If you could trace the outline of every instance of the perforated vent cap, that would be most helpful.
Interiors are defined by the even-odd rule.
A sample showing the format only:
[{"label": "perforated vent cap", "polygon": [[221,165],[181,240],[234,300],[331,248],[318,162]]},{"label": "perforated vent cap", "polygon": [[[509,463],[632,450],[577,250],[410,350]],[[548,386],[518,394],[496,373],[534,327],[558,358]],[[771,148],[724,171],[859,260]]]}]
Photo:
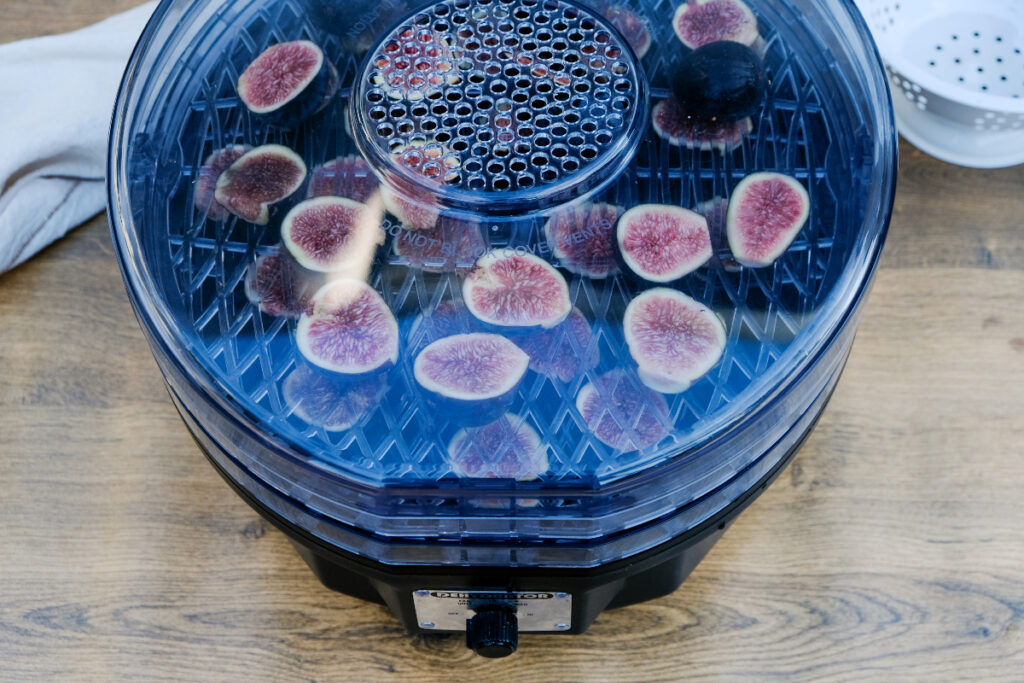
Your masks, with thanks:
[{"label": "perforated vent cap", "polygon": [[365,154],[386,177],[426,190],[453,205],[480,210],[525,209],[577,195],[601,184],[628,162],[646,116],[646,94],[633,54],[622,36],[601,17],[580,6],[561,0],[445,0],[409,17],[379,41],[364,64],[352,108],[363,134],[357,136]]}]

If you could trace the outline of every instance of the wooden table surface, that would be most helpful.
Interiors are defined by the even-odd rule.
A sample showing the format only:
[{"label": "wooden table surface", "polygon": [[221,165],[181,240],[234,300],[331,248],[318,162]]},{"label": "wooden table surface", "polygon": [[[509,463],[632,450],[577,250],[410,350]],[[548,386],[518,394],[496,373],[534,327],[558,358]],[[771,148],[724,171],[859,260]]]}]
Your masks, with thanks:
[{"label": "wooden table surface", "polygon": [[[0,679],[368,680],[439,680],[465,676],[522,681],[730,679],[1022,679],[1024,673],[1024,168],[977,172],[943,164],[904,144],[897,205],[882,263],[845,375],[818,427],[787,471],[734,525],[678,592],[662,599],[603,613],[587,634],[575,637],[523,636],[519,654],[498,662],[475,657],[456,638],[426,639],[406,634],[383,608],[325,590],[280,533],[267,525],[221,481],[191,440],[172,406],[126,299],[103,217],[94,219],[28,263],[0,277]],[[133,0],[0,0],[0,42],[76,28],[134,4]]]}]

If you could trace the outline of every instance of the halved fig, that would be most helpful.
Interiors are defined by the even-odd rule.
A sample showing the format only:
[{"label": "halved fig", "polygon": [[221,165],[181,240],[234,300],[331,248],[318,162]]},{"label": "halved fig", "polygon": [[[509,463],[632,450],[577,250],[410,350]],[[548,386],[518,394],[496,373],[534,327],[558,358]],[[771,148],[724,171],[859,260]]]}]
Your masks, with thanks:
[{"label": "halved fig", "polygon": [[378,180],[365,160],[359,156],[346,156],[336,158],[315,168],[311,175],[307,191],[307,198],[326,196],[337,196],[366,204],[378,189]]},{"label": "halved fig", "polygon": [[398,326],[394,316],[380,295],[364,281],[350,279],[339,279],[329,283],[316,292],[297,324],[296,335],[298,349],[305,359],[312,364],[337,373],[354,375],[370,372],[394,363],[398,354]]},{"label": "halved fig", "polygon": [[759,38],[757,21],[749,7],[740,0],[689,0],[677,8],[673,18],[673,27],[677,36],[691,50],[716,41],[733,41],[750,46]]},{"label": "halved fig", "polygon": [[393,245],[395,253],[411,267],[421,269],[427,272],[454,272],[471,268],[477,259],[486,249],[486,244],[477,225],[469,222],[446,218],[442,218],[436,227],[420,230],[412,230],[404,229],[393,235]]},{"label": "halved fig", "polygon": [[692,211],[671,205],[643,204],[627,211],[618,221],[617,238],[622,258],[631,271],[644,279],[655,282],[669,282],[692,272],[708,261],[712,255],[711,243],[706,218]]},{"label": "halved fig", "polygon": [[680,393],[705,374],[718,362],[725,348],[726,330],[720,318],[710,309],[682,293],[668,288],[655,288],[644,292],[634,298],[626,308],[623,321],[624,336],[631,355],[638,365],[638,375],[648,387],[664,393]]},{"label": "halved fig", "polygon": [[494,249],[482,255],[463,283],[463,297],[470,312],[483,322],[502,327],[537,327],[550,328],[562,322],[569,314],[572,308],[567,284],[564,278],[551,264],[531,254],[512,249]]},{"label": "halved fig", "polygon": [[216,183],[215,198],[227,210],[245,220],[260,225],[269,223],[269,206],[290,196],[300,187],[306,176],[306,165],[300,157],[287,147],[272,144],[254,148],[240,157],[221,174]]},{"label": "halved fig", "polygon": [[621,5],[615,5],[601,11],[602,15],[616,28],[620,31],[634,51],[637,58],[643,58],[652,44],[651,33],[646,21],[638,14]]},{"label": "halved fig", "polygon": [[213,152],[207,157],[196,175],[193,204],[196,211],[206,212],[207,217],[213,220],[222,220],[228,216],[228,211],[216,201],[215,196],[216,186],[221,174],[239,158],[252,149],[250,145],[230,145]]},{"label": "halved fig", "polygon": [[244,286],[247,298],[261,310],[269,315],[296,318],[305,310],[313,294],[322,284],[319,278],[314,277],[302,270],[287,253],[275,248],[274,251],[258,256],[247,270]]},{"label": "halved fig", "polygon": [[386,185],[381,185],[381,197],[385,209],[399,220],[403,227],[409,230],[428,230],[436,228],[441,215],[441,208],[433,197],[425,193],[419,193],[414,196],[400,193]]},{"label": "halved fig", "polygon": [[585,316],[578,309],[574,308],[567,319],[560,324],[550,329],[544,329],[514,338],[513,342],[530,356],[529,367],[536,372],[568,383],[581,373],[596,366],[599,360],[598,349],[588,349],[592,333],[591,327]]},{"label": "halved fig", "polygon": [[652,110],[652,124],[657,134],[671,145],[723,153],[731,151],[742,144],[744,138],[753,131],[753,122],[749,117],[734,121],[706,121],[688,114],[675,99],[670,98],[657,103]]},{"label": "halved fig", "polygon": [[351,428],[372,408],[377,405],[386,388],[385,376],[381,374],[353,381],[324,373],[305,365],[298,365],[282,382],[282,399],[295,415],[311,425],[321,427],[328,431],[343,431]]},{"label": "halved fig", "polygon": [[507,413],[493,422],[479,427],[464,428],[455,434],[447,448],[452,469],[457,476],[464,477],[513,479],[521,481],[534,480],[549,469],[547,453],[537,432],[520,417]]},{"label": "halved fig", "polygon": [[431,343],[418,354],[414,362],[414,375],[417,382],[425,389],[441,397],[463,401],[480,401],[502,397],[511,393],[521,380],[527,369],[529,360],[528,356],[514,344],[500,335],[483,333],[471,333],[448,336]]},{"label": "halved fig", "polygon": [[708,264],[712,267],[720,267],[728,272],[739,272],[743,267],[734,259],[724,254],[727,246],[726,225],[728,206],[728,200],[721,197],[716,197],[697,205],[694,209],[707,219],[713,254]]},{"label": "halved fig", "polygon": [[460,310],[453,301],[442,301],[431,310],[425,310],[414,318],[407,335],[412,353],[444,337],[478,331],[478,322],[464,310]]},{"label": "halved fig", "polygon": [[328,196],[305,200],[292,208],[284,218],[281,229],[282,242],[296,261],[305,268],[319,272],[341,273],[353,276],[366,272],[375,248],[384,241],[384,233],[380,228],[379,222],[365,204],[339,197]]},{"label": "halved fig", "polygon": [[289,126],[298,124],[326,107],[337,91],[339,79],[336,69],[326,58],[320,47],[310,41],[301,40],[280,43],[270,46],[251,63],[240,76],[237,83],[237,90],[241,100],[250,111],[280,125]]},{"label": "halved fig", "polygon": [[749,175],[738,184],[731,195],[727,219],[727,236],[734,258],[741,264],[752,267],[763,267],[771,265],[789,246],[806,223],[810,208],[810,199],[807,191],[802,184],[792,177],[772,172],[762,172]]},{"label": "halved fig", "polygon": [[550,218],[545,227],[545,232],[549,245],[562,266],[571,272],[595,279],[605,278],[618,272],[615,244],[615,228],[622,211],[619,207],[604,203],[574,205],[560,211]]},{"label": "halved fig", "polygon": [[669,409],[664,396],[644,386],[636,376],[621,369],[615,369],[601,375],[582,387],[576,399],[576,406],[588,428],[600,441],[617,450],[628,452],[644,449],[658,442],[668,435]]}]

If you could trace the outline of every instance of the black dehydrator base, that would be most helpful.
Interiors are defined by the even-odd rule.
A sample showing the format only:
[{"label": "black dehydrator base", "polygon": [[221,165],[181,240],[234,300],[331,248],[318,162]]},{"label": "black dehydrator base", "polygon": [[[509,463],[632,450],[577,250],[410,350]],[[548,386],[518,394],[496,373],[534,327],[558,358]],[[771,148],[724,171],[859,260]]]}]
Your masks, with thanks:
[{"label": "black dehydrator base", "polygon": [[[525,567],[403,566],[380,563],[331,546],[285,519],[258,500],[228,475],[193,431],[193,437],[212,465],[237,494],[263,517],[286,535],[317,577],[327,588],[368,601],[385,604],[410,632],[437,633],[419,627],[413,597],[414,591],[426,589],[447,591],[564,592],[572,596],[571,623],[567,628],[550,633],[583,633],[603,610],[638,603],[668,594],[676,590],[722,535],[735,518],[784,470],[814,427],[828,403],[828,399],[798,441],[762,479],[724,509],[690,531],[647,551],[622,560],[591,568],[575,569]],[[192,425],[175,399],[176,406],[191,429]]]}]

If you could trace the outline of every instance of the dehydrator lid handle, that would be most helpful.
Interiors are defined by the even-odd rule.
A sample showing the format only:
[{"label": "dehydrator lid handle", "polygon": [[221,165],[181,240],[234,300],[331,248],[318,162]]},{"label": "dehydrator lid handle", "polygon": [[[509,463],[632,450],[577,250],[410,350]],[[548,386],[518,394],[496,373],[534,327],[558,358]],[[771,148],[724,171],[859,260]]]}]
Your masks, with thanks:
[{"label": "dehydrator lid handle", "polygon": [[511,609],[503,605],[491,605],[478,608],[475,615],[466,621],[466,637],[467,647],[484,657],[493,658],[505,657],[516,651],[518,643],[518,630],[517,617]]}]

